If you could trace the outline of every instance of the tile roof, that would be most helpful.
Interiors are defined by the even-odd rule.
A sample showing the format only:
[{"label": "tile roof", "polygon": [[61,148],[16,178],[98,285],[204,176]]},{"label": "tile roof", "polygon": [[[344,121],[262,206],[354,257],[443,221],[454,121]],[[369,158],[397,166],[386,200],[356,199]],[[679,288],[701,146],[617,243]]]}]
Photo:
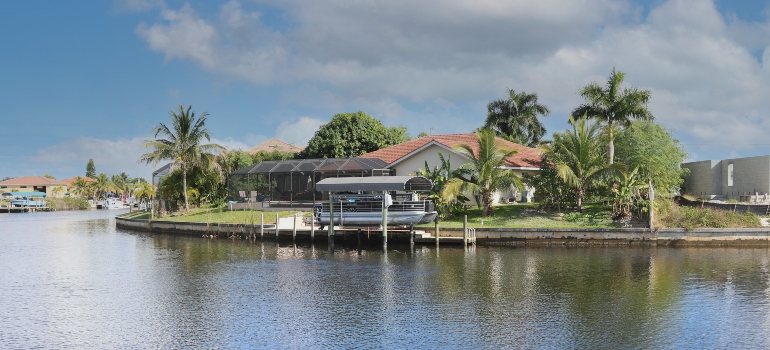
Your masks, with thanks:
[{"label": "tile roof", "polygon": [[275,138],[271,138],[245,151],[249,153],[255,154],[261,151],[273,152],[277,150],[285,152],[287,151],[294,152],[298,152],[302,151],[305,147],[299,146],[294,145],[280,140]]},{"label": "tile roof", "polygon": [[[378,158],[384,160],[390,165],[408,156],[414,152],[432,143],[444,146],[453,150],[463,144],[467,144],[476,152],[478,152],[478,143],[475,133],[468,133],[464,134],[451,134],[426,136],[408,141],[359,156],[362,158]],[[515,149],[519,151],[515,154],[507,159],[505,166],[511,167],[534,168],[539,168],[540,164],[541,158],[537,149],[524,146],[500,138],[496,138],[496,142],[499,147],[507,149]]]},{"label": "tile roof", "polygon": [[64,186],[67,184],[60,180],[50,179],[45,177],[39,176],[24,176],[16,178],[3,181],[0,181],[0,185],[7,186]]}]

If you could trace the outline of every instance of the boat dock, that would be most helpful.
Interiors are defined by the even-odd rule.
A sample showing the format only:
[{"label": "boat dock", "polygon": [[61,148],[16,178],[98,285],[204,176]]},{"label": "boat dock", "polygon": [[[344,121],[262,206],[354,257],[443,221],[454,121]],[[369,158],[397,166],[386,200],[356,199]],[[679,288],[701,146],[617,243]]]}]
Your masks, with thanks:
[{"label": "boat dock", "polygon": [[45,212],[52,211],[52,208],[48,207],[13,207],[4,206],[0,207],[0,213],[18,213],[39,212]]}]

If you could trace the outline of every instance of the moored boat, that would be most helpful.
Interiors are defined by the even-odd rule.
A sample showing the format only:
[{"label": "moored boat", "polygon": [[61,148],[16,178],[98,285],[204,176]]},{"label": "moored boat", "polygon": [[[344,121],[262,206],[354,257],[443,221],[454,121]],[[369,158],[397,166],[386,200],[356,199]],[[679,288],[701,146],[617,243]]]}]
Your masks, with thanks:
[{"label": "moored boat", "polygon": [[[333,213],[335,226],[365,226],[378,225],[382,224],[383,203],[390,200],[383,201],[383,194],[352,194],[350,195],[335,195]],[[387,225],[409,225],[432,222],[437,215],[432,202],[428,200],[392,200],[387,207]],[[325,226],[330,224],[330,203],[325,203],[316,206],[316,216],[320,224]]]}]

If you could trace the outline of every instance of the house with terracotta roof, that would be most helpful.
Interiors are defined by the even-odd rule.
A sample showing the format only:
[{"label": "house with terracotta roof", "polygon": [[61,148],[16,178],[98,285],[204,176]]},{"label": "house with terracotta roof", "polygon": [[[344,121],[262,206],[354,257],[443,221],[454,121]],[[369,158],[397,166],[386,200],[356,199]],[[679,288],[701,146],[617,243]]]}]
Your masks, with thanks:
[{"label": "house with terracotta roof", "polygon": [[[425,136],[359,156],[363,158],[379,158],[388,163],[386,168],[395,170],[395,175],[403,175],[416,174],[419,169],[424,169],[426,160],[431,169],[435,166],[441,166],[439,152],[450,162],[451,170],[455,169],[461,165],[468,163],[470,159],[455,150],[462,144],[468,144],[474,152],[478,152],[478,143],[475,133],[467,133],[465,134],[450,134]],[[526,173],[534,173],[540,170],[541,158],[537,149],[524,146],[496,137],[496,144],[500,147],[506,149],[514,149],[518,152],[506,160],[504,168],[512,170],[520,176]],[[525,187],[525,193],[500,193],[495,196],[495,202],[508,201],[513,198],[520,202],[524,197],[531,197],[534,192],[533,188]]]},{"label": "house with terracotta roof", "polygon": [[0,192],[4,193],[15,192],[43,192],[49,197],[63,197],[67,189],[67,184],[61,181],[40,176],[25,176],[3,181],[0,181]]},{"label": "house with terracotta roof", "polygon": [[285,152],[297,153],[303,150],[306,147],[298,146],[294,145],[280,140],[276,138],[271,138],[247,150],[246,152],[253,154],[263,151],[268,152],[272,152],[276,151]]}]

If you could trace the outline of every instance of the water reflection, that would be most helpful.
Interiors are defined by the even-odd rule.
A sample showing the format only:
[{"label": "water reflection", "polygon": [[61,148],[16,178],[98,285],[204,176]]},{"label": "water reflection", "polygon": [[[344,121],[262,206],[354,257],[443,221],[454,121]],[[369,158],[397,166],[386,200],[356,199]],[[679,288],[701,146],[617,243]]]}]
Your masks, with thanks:
[{"label": "water reflection", "polygon": [[770,281],[769,272],[770,250],[763,248],[635,248],[619,247],[475,248],[390,245],[387,251],[340,244],[336,246],[198,238],[116,231],[110,212],[0,214],[0,263],[4,273],[0,275],[0,341],[3,348],[185,347],[228,348],[342,348],[359,347],[416,348],[420,347],[483,348],[537,347],[554,348],[768,348]]}]

